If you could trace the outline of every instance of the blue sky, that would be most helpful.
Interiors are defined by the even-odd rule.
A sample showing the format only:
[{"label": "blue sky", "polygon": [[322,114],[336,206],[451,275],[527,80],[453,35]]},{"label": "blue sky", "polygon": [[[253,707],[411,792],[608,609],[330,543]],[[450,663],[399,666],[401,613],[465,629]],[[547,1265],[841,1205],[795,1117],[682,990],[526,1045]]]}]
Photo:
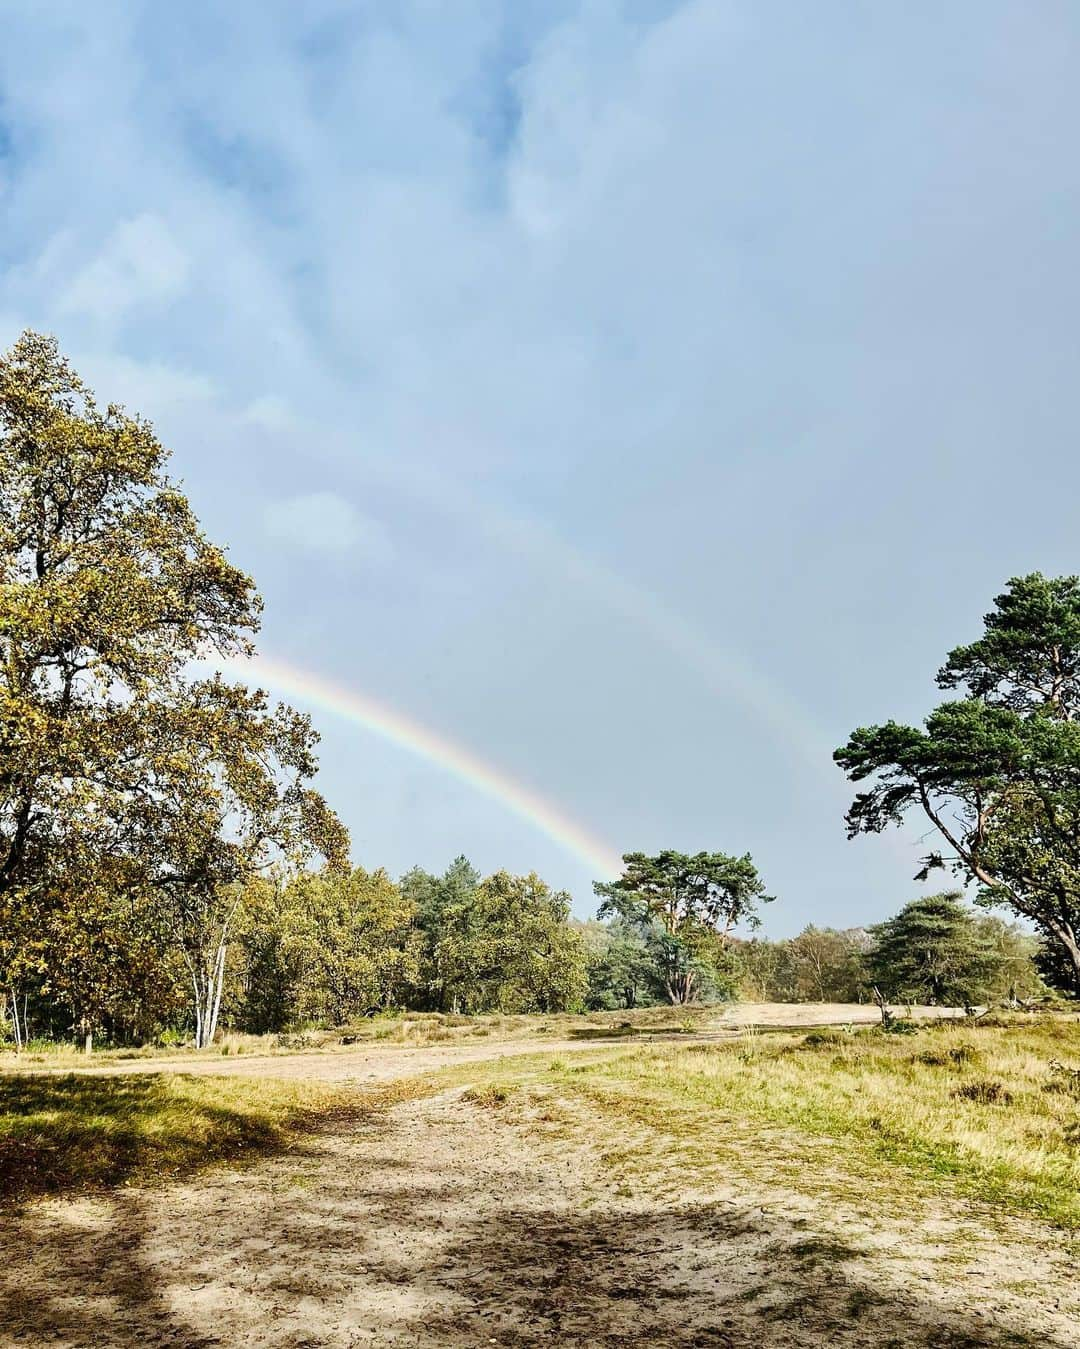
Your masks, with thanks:
[{"label": "blue sky", "polygon": [[[266,599],[265,651],[374,696],[466,745],[621,849],[750,849],[780,901],[767,915],[770,932],[878,919],[914,894],[918,836],[845,841],[846,786],[828,755],[856,723],[922,716],[936,697],[931,676],[949,647],[970,637],[1004,579],[1022,570],[1078,571],[1078,157],[1080,13],[1069,3],[846,3],[461,0],[457,3],[22,4],[0,1],[0,346],[27,326],[54,332],[94,388],[153,419],[208,531],[257,577]],[[588,866],[453,777],[320,712],[324,788],[352,829],[357,861],[439,868],[463,850],[482,868],[536,869],[592,907]]]}]

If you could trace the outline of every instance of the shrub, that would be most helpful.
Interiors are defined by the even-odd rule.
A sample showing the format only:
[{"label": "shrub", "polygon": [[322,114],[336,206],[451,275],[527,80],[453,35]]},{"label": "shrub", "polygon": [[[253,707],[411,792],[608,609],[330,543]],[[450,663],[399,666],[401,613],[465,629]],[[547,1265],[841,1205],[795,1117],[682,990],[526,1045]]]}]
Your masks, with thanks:
[{"label": "shrub", "polygon": [[1061,1092],[1080,1099],[1080,1069],[1054,1060],[1049,1063],[1051,1077],[1044,1090]]},{"label": "shrub", "polygon": [[969,1044],[963,1043],[944,1049],[938,1049],[925,1051],[917,1055],[917,1061],[925,1066],[936,1067],[957,1068],[978,1062],[981,1057],[975,1047]]},{"label": "shrub", "polygon": [[955,1089],[951,1094],[955,1098],[966,1100],[985,1105],[1009,1105],[1013,1099],[1013,1095],[1001,1082],[988,1079],[965,1084]]}]

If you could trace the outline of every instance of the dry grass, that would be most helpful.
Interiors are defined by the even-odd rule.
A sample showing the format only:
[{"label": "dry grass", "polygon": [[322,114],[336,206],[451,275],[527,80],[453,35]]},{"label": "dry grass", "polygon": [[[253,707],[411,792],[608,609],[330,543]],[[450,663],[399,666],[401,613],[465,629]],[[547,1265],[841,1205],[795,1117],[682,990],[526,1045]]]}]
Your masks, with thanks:
[{"label": "dry grass", "polygon": [[172,1180],[218,1162],[252,1159],[295,1143],[306,1131],[369,1113],[423,1089],[421,1083],[404,1083],[352,1098],[324,1083],[157,1074],[136,1076],[10,1076],[0,1079],[0,1197],[23,1199],[34,1195]]},{"label": "dry grass", "polygon": [[503,1087],[523,1121],[544,1120],[570,1138],[585,1130],[620,1174],[655,1185],[692,1186],[711,1174],[749,1177],[899,1215],[923,1200],[937,1197],[975,1199],[998,1213],[1030,1216],[1080,1232],[1080,1023],[1072,1016],[929,1024],[915,1034],[894,1036],[870,1030],[745,1035],[728,1043],[647,1046],[552,1061],[540,1056],[472,1068],[471,1078]]},{"label": "dry grass", "polygon": [[241,1056],[276,1056],[306,1052],[333,1052],[358,1045],[418,1047],[541,1039],[575,1040],[647,1038],[654,1035],[693,1035],[713,1026],[725,1008],[704,1006],[692,1008],[657,1007],[628,1011],[539,1015],[482,1014],[473,1016],[414,1012],[374,1016],[352,1025],[328,1030],[312,1029],[257,1036],[231,1031],[220,1034],[212,1047],[199,1051],[189,1045],[97,1049],[90,1057],[73,1044],[37,1042],[19,1055],[10,1049],[0,1052],[0,1072],[17,1072],[26,1067],[75,1068],[134,1060],[159,1060],[179,1064],[196,1057],[200,1060]]},{"label": "dry grass", "polygon": [[864,1187],[878,1165],[880,1180],[902,1190],[904,1175],[1017,1213],[1029,1213],[1070,1229],[1080,1229],[1080,1071],[1080,1026],[1075,1019],[1046,1019],[1033,1024],[937,1023],[911,1036],[890,1036],[875,1032],[815,1032],[805,1036],[749,1036],[739,1043],[619,1053],[561,1074],[560,1090],[585,1092],[625,1115],[630,1097],[633,1113],[646,1122],[650,1118],[700,1151],[707,1151],[710,1139],[736,1131],[744,1147],[747,1123],[789,1129],[808,1138],[842,1143],[844,1164]]}]

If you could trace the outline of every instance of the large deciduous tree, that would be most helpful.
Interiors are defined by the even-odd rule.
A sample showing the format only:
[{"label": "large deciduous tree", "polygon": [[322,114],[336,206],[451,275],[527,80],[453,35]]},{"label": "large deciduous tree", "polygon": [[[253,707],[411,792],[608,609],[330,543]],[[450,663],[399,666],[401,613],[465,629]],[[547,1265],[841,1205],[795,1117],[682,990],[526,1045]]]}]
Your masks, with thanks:
[{"label": "large deciduous tree", "polygon": [[727,936],[740,921],[756,926],[756,904],[771,900],[749,854],[737,857],[719,853],[683,854],[670,849],[651,857],[639,852],[624,855],[624,875],[615,882],[594,884],[595,893],[602,898],[599,916],[617,915],[645,931],[656,928],[662,934],[660,960],[665,991],[672,1004],[693,1002],[700,991],[703,968],[721,963]]},{"label": "large deciduous tree", "polygon": [[561,1011],[581,1006],[588,988],[587,950],[579,932],[569,926],[570,898],[565,892],[554,891],[537,875],[517,876],[501,871],[481,881],[465,859],[459,857],[443,877],[437,879],[417,870],[403,878],[402,891],[416,902],[426,944],[426,981],[439,1010],[469,1013],[496,1010],[506,1012]]},{"label": "large deciduous tree", "polygon": [[1060,949],[1080,978],[1080,677],[1080,580],[1076,577],[1051,578],[1035,573],[1011,580],[986,617],[983,635],[973,643],[954,649],[938,674],[938,686],[964,694],[932,711],[921,729],[891,722],[854,731],[834,756],[851,781],[873,784],[857,795],[847,815],[849,836],[883,831],[914,809],[930,821],[945,847],[930,854],[920,877],[944,866],[978,885],[982,903],[1005,906],[1027,920]]},{"label": "large deciduous tree", "polygon": [[421,935],[414,925],[415,909],[383,869],[370,872],[358,867],[350,872],[326,870],[319,873],[297,876],[286,889],[287,905],[283,948],[286,964],[296,970],[294,1019],[338,1026],[371,1013],[403,1006],[420,977]]},{"label": "large deciduous tree", "polygon": [[[320,798],[305,785],[315,768],[311,724],[287,708],[270,711],[264,695],[221,680],[192,678],[193,660],[250,654],[262,604],[250,579],[204,536],[183,493],[166,475],[167,454],[147,423],[114,405],[101,408],[49,339],[27,332],[0,361],[0,966],[10,989],[23,971],[42,975],[41,915],[54,923],[82,877],[122,876],[129,889],[158,895],[191,969],[200,1041],[213,1023],[225,920],[208,939],[206,915],[236,885],[276,854],[302,858],[317,850],[340,859],[345,834]],[[84,985],[89,971],[111,967],[96,956],[80,963],[83,1008],[104,1003]]]},{"label": "large deciduous tree", "polygon": [[[320,856],[335,870],[346,866],[349,836],[321,796],[306,785],[317,769],[314,751],[318,738],[307,717],[280,703],[271,710],[265,693],[214,677],[191,684],[164,712],[176,741],[164,747],[179,758],[177,771],[135,816],[134,845],[158,894],[190,976],[197,1046],[202,1047],[214,1039],[224,990],[228,939],[246,884],[278,863],[295,870]],[[183,747],[195,747],[194,758]]]}]

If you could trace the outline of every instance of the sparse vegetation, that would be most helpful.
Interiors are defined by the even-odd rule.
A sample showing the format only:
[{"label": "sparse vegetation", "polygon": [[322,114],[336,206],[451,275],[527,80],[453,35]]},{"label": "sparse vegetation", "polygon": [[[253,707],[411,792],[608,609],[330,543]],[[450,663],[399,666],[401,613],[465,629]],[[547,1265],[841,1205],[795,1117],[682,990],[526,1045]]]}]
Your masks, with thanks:
[{"label": "sparse vegetation", "polygon": [[[317,735],[308,718],[222,677],[195,678],[195,662],[251,654],[261,603],[252,582],[204,537],[149,425],[111,405],[103,413],[49,339],[27,334],[0,363],[0,698],[4,792],[0,794],[0,1029],[12,1051],[0,1061],[0,1193],[8,1199],[149,1185],[290,1148],[304,1132],[334,1124],[339,1138],[383,1105],[445,1089],[444,1104],[494,1133],[518,1126],[586,1147],[617,1201],[656,1201],[740,1176],[806,1196],[840,1195],[854,1212],[912,1211],[929,1196],[973,1200],[995,1221],[1022,1215],[1059,1232],[1080,1232],[1080,1036],[1070,1017],[976,1019],[976,1004],[1024,1005],[1048,993],[1035,965],[1067,989],[1080,971],[1077,903],[1080,737],[1080,582],[1031,576],[1009,583],[980,641],[952,653],[938,681],[970,695],[935,711],[923,732],[891,724],[857,731],[836,757],[853,781],[870,783],[850,807],[849,831],[877,833],[913,807],[926,813],[982,902],[1011,908],[1051,943],[967,907],[959,893],[919,897],[885,922],[840,931],[811,925],[786,942],[739,939],[771,898],[749,853],[624,853],[622,875],[596,883],[597,920],[573,922],[570,897],[532,873],[479,875],[462,855],[441,875],[349,867],[347,833],[312,783]],[[845,1271],[861,1254],[845,1237],[793,1227],[768,1248],[796,1272],[792,1297],[776,1300],[756,1277],[732,1298],[778,1326],[805,1314],[813,1270]],[[827,1026],[796,1034],[722,1018],[715,1005],[741,992],[780,1001],[863,1003],[877,1027]],[[345,1088],[308,1071],[350,1052],[369,1064],[380,1052],[392,1084]],[[834,1303],[846,1323],[872,1321],[889,1300],[871,1287],[842,1286]],[[965,1020],[926,1026],[914,1004],[963,1007]],[[102,1075],[76,1075],[75,1035],[97,1059]]]},{"label": "sparse vegetation", "polygon": [[977,1200],[993,1213],[1031,1216],[1080,1232],[1080,1111],[1075,1084],[1080,1078],[1080,1027],[1072,1016],[988,1023],[927,1022],[911,1036],[895,1037],[875,1028],[756,1035],[714,1045],[650,1045],[578,1061],[569,1072],[545,1072],[540,1060],[491,1067],[492,1080],[590,1111],[598,1122],[577,1118],[575,1128],[610,1135],[642,1128],[645,1134],[619,1165],[690,1167],[700,1184],[715,1171],[770,1175],[797,1189],[855,1194],[863,1208],[881,1204],[896,1210],[934,1194]]},{"label": "sparse vegetation", "polygon": [[119,1077],[27,1075],[0,1077],[0,1190],[7,1197],[25,1198],[36,1194],[173,1180],[217,1161],[239,1162],[287,1145],[303,1130],[356,1111],[358,1104],[327,1084],[172,1074],[144,1074]]}]

